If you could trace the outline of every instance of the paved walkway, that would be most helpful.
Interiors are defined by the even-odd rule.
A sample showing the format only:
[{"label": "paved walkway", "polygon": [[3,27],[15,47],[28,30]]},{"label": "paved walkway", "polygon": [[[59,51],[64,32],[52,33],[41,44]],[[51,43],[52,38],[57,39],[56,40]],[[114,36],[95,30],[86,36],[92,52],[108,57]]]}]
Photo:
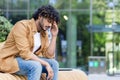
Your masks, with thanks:
[{"label": "paved walkway", "polygon": [[105,74],[89,74],[88,76],[88,80],[120,80],[120,75],[109,76]]}]

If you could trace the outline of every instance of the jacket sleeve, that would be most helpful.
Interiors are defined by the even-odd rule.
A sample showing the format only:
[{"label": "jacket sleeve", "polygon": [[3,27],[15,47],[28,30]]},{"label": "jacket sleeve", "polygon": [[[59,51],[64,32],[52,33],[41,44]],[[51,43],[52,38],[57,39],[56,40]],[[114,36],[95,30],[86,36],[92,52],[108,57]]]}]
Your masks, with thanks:
[{"label": "jacket sleeve", "polygon": [[32,52],[30,51],[30,47],[29,42],[27,37],[28,33],[27,26],[26,26],[21,22],[17,22],[19,23],[16,23],[13,29],[13,34],[15,41],[16,47],[18,48],[19,52],[19,56],[26,60],[30,59]]},{"label": "jacket sleeve", "polygon": [[51,42],[49,38],[49,35],[46,31],[45,42],[46,40],[45,45],[46,46],[42,49],[43,55],[47,58],[54,58],[55,56],[55,52],[54,55],[49,55],[48,52],[48,48],[50,44],[50,42]]}]

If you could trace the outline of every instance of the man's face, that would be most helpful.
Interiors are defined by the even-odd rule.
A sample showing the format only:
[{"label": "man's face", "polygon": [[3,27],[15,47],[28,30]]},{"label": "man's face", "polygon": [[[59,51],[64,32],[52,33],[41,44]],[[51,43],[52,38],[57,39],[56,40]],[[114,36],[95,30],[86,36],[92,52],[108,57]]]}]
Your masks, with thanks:
[{"label": "man's face", "polygon": [[50,22],[49,19],[41,17],[39,20],[39,27],[43,30],[45,31],[49,29],[50,27],[51,29],[52,24],[51,20]]}]

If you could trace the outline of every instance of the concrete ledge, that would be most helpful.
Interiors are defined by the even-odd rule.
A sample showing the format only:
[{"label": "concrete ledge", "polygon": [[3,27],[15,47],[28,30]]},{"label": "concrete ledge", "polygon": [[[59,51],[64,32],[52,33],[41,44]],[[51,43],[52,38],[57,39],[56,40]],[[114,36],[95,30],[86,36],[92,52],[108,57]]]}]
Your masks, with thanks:
[{"label": "concrete ledge", "polygon": [[86,74],[84,74],[86,73],[80,70],[72,69],[74,70],[68,71],[59,71],[59,73],[58,80],[88,80],[88,78]]},{"label": "concrete ledge", "polygon": [[[88,77],[87,76],[83,71],[79,70],[72,70],[70,71],[59,71],[59,73],[58,80],[88,80]],[[28,79],[24,76],[21,76],[12,74],[4,73],[0,73],[0,80],[26,80]],[[45,75],[43,74],[40,80],[46,80],[45,77]]]}]

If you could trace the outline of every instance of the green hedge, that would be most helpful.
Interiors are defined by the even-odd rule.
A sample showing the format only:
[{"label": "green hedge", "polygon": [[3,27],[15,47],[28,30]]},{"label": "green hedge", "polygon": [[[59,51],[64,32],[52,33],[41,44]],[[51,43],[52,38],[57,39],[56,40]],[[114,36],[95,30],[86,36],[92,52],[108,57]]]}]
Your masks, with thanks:
[{"label": "green hedge", "polygon": [[8,34],[10,31],[13,25],[10,23],[10,21],[5,18],[6,17],[0,16],[0,42],[1,42],[5,41],[7,36],[8,36]]}]

